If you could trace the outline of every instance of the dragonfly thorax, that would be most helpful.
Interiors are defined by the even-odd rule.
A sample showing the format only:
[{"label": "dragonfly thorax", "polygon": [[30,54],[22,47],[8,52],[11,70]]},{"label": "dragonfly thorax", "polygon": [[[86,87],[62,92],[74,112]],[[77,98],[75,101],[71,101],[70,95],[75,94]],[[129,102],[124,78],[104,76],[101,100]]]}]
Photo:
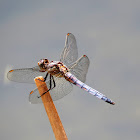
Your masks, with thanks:
[{"label": "dragonfly thorax", "polygon": [[49,62],[48,59],[41,59],[38,63],[39,68],[40,66],[40,71],[44,72],[47,71],[48,73],[57,77],[63,77],[65,73],[67,73],[69,70],[68,69],[62,62],[58,61],[53,61]]},{"label": "dragonfly thorax", "polygon": [[47,72],[51,74],[52,75],[56,76],[57,77],[63,77],[65,73],[69,71],[68,69],[62,62],[58,61],[52,61],[48,64],[47,68]]}]

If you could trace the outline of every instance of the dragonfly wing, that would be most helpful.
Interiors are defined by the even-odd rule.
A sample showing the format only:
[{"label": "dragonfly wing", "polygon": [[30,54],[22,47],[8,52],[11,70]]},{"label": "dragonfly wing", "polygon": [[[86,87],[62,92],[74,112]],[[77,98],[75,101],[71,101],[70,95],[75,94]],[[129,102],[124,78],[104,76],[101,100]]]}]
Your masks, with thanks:
[{"label": "dragonfly wing", "polygon": [[47,72],[40,72],[40,69],[37,65],[36,67],[30,68],[26,68],[18,69],[10,70],[7,75],[7,78],[12,81],[24,83],[34,83],[34,78],[38,76],[42,76],[45,77],[46,73]]},{"label": "dragonfly wing", "polygon": [[77,60],[78,56],[78,50],[76,42],[76,40],[73,34],[69,33],[68,33],[66,37],[64,50],[63,51],[61,55],[60,60],[62,62],[68,67]]},{"label": "dragonfly wing", "polygon": [[[66,79],[62,77],[63,78],[58,78],[54,77],[55,82],[56,86],[55,88],[54,88],[49,91],[53,101],[57,100],[62,98],[68,94],[72,91],[72,84],[66,80]],[[42,99],[37,97],[41,96],[40,95],[37,87],[36,89],[31,92],[29,96],[29,102],[33,104],[42,103]],[[46,83],[49,90],[50,85],[50,81],[48,81]],[[40,89],[43,85],[39,87]],[[53,84],[53,81],[52,82]]]},{"label": "dragonfly wing", "polygon": [[84,55],[78,59],[70,68],[70,72],[76,76],[80,81],[85,82],[86,81],[86,77],[89,65],[90,62],[87,56],[85,55]]}]

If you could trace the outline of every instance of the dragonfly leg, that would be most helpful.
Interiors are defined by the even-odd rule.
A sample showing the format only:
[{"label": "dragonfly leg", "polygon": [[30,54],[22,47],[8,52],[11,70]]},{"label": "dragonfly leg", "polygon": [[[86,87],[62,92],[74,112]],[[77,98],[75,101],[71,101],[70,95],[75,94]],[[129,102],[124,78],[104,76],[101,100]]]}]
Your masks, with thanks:
[{"label": "dragonfly leg", "polygon": [[53,88],[56,86],[55,81],[53,76],[52,76],[54,87]]},{"label": "dragonfly leg", "polygon": [[44,78],[44,80],[45,82],[48,76],[48,72]]},{"label": "dragonfly leg", "polygon": [[[45,82],[48,76],[48,72],[44,78],[44,81],[42,82]],[[40,81],[43,81],[39,79],[37,79]]]},{"label": "dragonfly leg", "polygon": [[52,82],[51,77],[52,79],[51,73],[50,76],[50,90],[52,87]]},{"label": "dragonfly leg", "polygon": [[[50,75],[50,88],[49,87],[48,91],[45,92],[40,96],[37,97],[39,98],[54,88],[55,88],[56,84],[55,85],[55,81],[52,75]],[[51,80],[53,80],[53,84],[54,86],[52,88],[52,81]]]}]

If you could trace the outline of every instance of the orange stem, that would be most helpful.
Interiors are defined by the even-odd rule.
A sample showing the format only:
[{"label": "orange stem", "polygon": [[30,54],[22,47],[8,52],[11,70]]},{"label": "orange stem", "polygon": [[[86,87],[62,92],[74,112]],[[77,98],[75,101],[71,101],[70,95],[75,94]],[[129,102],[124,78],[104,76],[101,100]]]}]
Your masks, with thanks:
[{"label": "orange stem", "polygon": [[[68,138],[67,137],[61,121],[56,109],[50,94],[48,91],[47,93],[42,96],[41,96],[42,100],[43,103],[49,119],[51,125],[55,136],[56,140],[68,140]],[[44,78],[40,76],[41,77],[36,77],[34,80],[36,84],[37,88],[38,87],[42,86],[40,87],[42,88],[38,88],[40,95],[42,95],[44,93],[48,90],[46,83],[44,82]]]}]

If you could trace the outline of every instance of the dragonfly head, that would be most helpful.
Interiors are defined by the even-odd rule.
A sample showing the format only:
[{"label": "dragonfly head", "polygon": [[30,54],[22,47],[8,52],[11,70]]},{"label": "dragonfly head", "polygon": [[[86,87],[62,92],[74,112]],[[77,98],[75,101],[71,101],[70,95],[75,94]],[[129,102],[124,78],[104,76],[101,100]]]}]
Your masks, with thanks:
[{"label": "dragonfly head", "polygon": [[39,66],[41,70],[46,71],[47,67],[47,66],[49,63],[48,59],[42,59],[38,62],[38,66]]}]

